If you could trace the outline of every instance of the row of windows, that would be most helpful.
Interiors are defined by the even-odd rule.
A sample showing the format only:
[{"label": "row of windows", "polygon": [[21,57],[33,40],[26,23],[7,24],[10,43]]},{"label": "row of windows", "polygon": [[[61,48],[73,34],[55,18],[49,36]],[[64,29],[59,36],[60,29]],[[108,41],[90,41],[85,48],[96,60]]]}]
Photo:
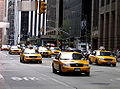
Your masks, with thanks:
[{"label": "row of windows", "polygon": [[[105,2],[105,0],[101,0],[101,6],[104,6]],[[110,0],[106,0],[106,5],[110,4]],[[112,0],[112,3],[116,1],[117,0]]]}]

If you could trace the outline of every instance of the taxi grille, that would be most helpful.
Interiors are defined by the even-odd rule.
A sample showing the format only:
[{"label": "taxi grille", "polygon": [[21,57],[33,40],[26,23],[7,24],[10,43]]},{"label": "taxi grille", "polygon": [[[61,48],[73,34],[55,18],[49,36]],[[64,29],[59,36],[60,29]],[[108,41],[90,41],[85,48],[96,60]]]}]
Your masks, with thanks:
[{"label": "taxi grille", "polygon": [[37,56],[28,56],[31,58],[37,58]]},{"label": "taxi grille", "polygon": [[43,54],[48,54],[48,52],[43,52]]},{"label": "taxi grille", "polygon": [[71,67],[83,67],[83,64],[77,63],[73,64],[70,64]]},{"label": "taxi grille", "polygon": [[53,52],[56,53],[60,53],[58,52]]},{"label": "taxi grille", "polygon": [[114,59],[103,59],[106,61],[112,61]]}]

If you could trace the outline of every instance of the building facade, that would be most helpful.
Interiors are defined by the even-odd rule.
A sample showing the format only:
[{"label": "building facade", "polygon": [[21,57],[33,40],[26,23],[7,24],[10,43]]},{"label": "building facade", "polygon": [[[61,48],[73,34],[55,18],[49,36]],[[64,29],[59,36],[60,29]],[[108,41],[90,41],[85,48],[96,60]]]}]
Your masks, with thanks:
[{"label": "building facade", "polygon": [[[2,23],[3,22],[4,12],[4,0],[0,0],[0,22]],[[2,37],[3,29],[3,25],[2,27],[0,23],[0,43],[2,43]]]},{"label": "building facade", "polygon": [[[78,49],[78,45],[80,42],[89,43],[87,42],[91,39],[88,40],[88,38],[91,38],[87,35],[89,34],[90,36],[91,22],[91,0],[63,0],[63,29],[71,35],[69,37],[67,34],[68,39],[70,37],[75,44],[73,45],[77,46],[76,49],[77,47]],[[66,39],[66,36],[65,37]]]},{"label": "building facade", "polygon": [[[7,32],[8,34],[9,44],[14,45],[16,45],[20,43],[25,43],[27,40],[34,39],[40,35],[44,35],[44,32],[40,31],[40,28],[45,28],[43,29],[47,28],[43,25],[45,25],[45,21],[44,23],[43,18],[45,18],[45,14],[40,15],[39,12],[40,14],[40,0],[38,0],[38,7],[36,10],[35,5],[35,4],[37,0],[9,0],[8,5],[8,21],[10,22],[10,26]],[[43,0],[45,1],[47,0]],[[26,6],[27,4],[27,8]]]},{"label": "building facade", "polygon": [[[120,12],[120,1],[118,0],[98,0],[100,1],[96,3],[100,3],[99,4],[99,9],[95,10],[98,12],[97,15],[98,20],[97,23],[98,23],[96,28],[99,28],[95,30],[99,32],[96,32],[96,34],[98,38],[98,42],[92,39],[92,46],[93,50],[95,45],[99,47],[95,47],[98,48],[101,46],[104,46],[107,50],[120,49],[120,33],[119,35],[120,29],[119,31],[120,25],[120,16],[119,18]],[[93,25],[95,20],[95,18],[93,18],[92,23],[93,23],[91,27],[92,27],[91,30],[92,28],[92,32],[94,35],[94,29],[95,31],[94,27],[96,26]],[[94,14],[91,16],[94,17],[93,15],[96,14],[95,11],[94,7],[92,10]],[[92,0],[93,2],[93,6],[95,6],[94,2],[95,3],[97,2],[94,1],[96,0]],[[93,36],[91,37],[94,38]]]}]

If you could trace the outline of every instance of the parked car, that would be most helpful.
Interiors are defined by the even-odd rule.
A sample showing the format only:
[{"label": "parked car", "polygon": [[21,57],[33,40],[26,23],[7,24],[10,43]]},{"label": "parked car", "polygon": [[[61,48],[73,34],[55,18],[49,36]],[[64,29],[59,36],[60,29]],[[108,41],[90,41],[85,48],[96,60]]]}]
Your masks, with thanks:
[{"label": "parked car", "polygon": [[56,59],[53,59],[52,65],[53,73],[56,73],[58,70],[60,74],[67,72],[71,72],[84,73],[88,76],[90,75],[90,69],[89,62],[87,62],[85,58],[81,53],[75,52],[61,52],[54,58]]},{"label": "parked car", "polygon": [[101,65],[105,64],[103,65],[107,64],[105,65],[111,65],[115,67],[116,65],[116,58],[112,56],[110,51],[96,50],[91,53],[93,54],[90,54],[89,58],[89,62],[90,64],[95,63]]},{"label": "parked car", "polygon": [[9,54],[20,54],[21,53],[21,49],[19,48],[17,47],[19,46],[11,46],[9,50]]},{"label": "parked car", "polygon": [[29,61],[34,62],[42,63],[42,57],[40,53],[36,50],[32,48],[27,48],[23,50],[20,55],[20,62],[24,63],[25,62],[31,62]]}]

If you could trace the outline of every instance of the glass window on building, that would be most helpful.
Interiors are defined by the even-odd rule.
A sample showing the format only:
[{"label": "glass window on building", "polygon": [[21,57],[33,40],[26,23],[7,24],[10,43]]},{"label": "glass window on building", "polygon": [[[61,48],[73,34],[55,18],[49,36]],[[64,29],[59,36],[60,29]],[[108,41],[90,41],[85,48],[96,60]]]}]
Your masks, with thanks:
[{"label": "glass window on building", "polygon": [[110,4],[110,0],[106,0],[106,5]]},{"label": "glass window on building", "polygon": [[117,0],[112,0],[112,2],[115,2]]},{"label": "glass window on building", "polygon": [[104,6],[104,1],[106,0],[101,0],[101,7]]}]

